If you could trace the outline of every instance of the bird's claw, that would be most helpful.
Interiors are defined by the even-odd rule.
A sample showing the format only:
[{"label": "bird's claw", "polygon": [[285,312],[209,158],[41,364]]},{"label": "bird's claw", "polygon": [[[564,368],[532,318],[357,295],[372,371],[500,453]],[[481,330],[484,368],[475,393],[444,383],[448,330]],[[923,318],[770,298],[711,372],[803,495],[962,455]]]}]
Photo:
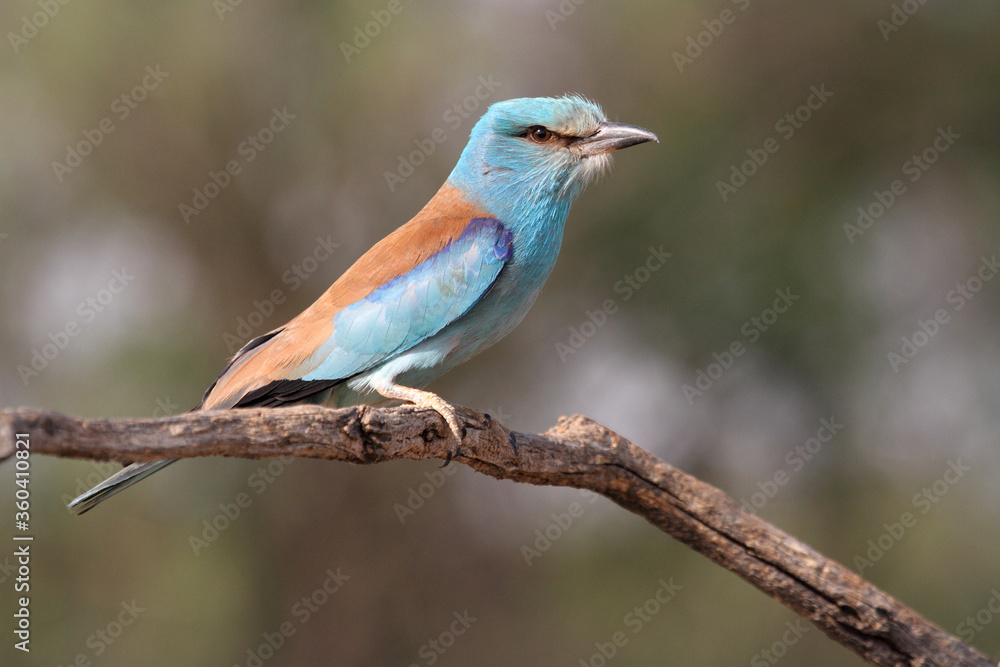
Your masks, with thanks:
[{"label": "bird's claw", "polygon": [[465,430],[463,426],[463,431],[462,438],[458,440],[457,446],[453,449],[449,448],[446,453],[446,457],[444,463],[439,467],[444,468],[451,462],[453,458],[456,458],[461,455],[461,450],[462,442],[463,438],[464,440]]},{"label": "bird's claw", "polygon": [[455,458],[461,455],[462,444],[467,434],[467,429],[464,423],[456,422],[461,431],[457,431],[454,427],[456,423],[451,423],[451,420],[445,419],[448,424],[451,438],[458,441],[454,449],[449,448],[446,453],[446,457],[444,463],[439,467],[444,468]]},{"label": "bird's claw", "polygon": [[517,456],[518,454],[518,450],[516,440],[516,436],[514,432],[508,432],[508,442],[513,450],[514,455]]}]

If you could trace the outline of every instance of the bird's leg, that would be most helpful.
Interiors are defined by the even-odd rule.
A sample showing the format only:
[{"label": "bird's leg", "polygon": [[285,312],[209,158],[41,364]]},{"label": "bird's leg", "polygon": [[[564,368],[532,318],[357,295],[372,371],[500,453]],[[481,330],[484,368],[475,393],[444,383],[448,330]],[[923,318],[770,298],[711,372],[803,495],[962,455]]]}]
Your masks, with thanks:
[{"label": "bird's leg", "polygon": [[460,422],[452,406],[439,396],[431,392],[403,386],[389,381],[378,383],[372,383],[372,387],[381,395],[387,398],[408,401],[419,407],[434,409],[443,418],[450,428],[453,439],[457,442],[454,450],[449,449],[446,457],[445,466],[449,463],[451,459],[459,454],[465,434],[465,428]]}]

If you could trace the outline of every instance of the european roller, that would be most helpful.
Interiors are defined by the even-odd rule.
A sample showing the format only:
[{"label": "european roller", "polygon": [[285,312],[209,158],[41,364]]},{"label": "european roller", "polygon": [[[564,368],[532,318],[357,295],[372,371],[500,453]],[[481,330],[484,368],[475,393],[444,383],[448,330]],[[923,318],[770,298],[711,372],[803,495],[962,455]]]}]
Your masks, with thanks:
[{"label": "european roller", "polygon": [[[448,458],[458,453],[464,430],[453,408],[439,396],[423,389],[431,380],[499,341],[521,321],[538,295],[557,258],[570,205],[586,186],[610,166],[612,151],[659,139],[652,132],[637,126],[608,121],[599,106],[579,96],[511,99],[491,105],[475,126],[455,168],[441,188],[414,217],[364,253],[320,298],[288,323],[248,342],[230,361],[195,409],[205,410],[315,403],[334,407],[404,401],[436,411],[445,422],[455,443]],[[81,513],[175,460],[132,464],[71,503],[72,510]]]}]

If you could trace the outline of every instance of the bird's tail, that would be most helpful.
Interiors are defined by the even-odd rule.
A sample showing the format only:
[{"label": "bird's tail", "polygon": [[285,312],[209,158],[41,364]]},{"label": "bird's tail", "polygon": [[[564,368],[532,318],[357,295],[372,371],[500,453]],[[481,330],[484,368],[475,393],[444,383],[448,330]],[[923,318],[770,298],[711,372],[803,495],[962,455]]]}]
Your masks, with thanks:
[{"label": "bird's tail", "polygon": [[85,513],[103,501],[165,467],[177,461],[178,459],[154,461],[133,464],[126,467],[106,480],[72,501],[68,507],[78,515]]}]

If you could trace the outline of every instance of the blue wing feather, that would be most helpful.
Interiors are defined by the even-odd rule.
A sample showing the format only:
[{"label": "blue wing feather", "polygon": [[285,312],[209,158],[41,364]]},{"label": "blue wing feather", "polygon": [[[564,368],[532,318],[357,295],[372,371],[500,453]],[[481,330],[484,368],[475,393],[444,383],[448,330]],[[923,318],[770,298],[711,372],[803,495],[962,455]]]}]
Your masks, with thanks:
[{"label": "blue wing feather", "polygon": [[512,235],[499,220],[492,218],[474,218],[459,237],[422,263],[371,292],[368,296],[340,310],[334,317],[333,333],[312,357],[316,364],[301,380],[331,380],[348,378],[384,362],[420,343],[462,316],[487,293],[512,253]]}]

